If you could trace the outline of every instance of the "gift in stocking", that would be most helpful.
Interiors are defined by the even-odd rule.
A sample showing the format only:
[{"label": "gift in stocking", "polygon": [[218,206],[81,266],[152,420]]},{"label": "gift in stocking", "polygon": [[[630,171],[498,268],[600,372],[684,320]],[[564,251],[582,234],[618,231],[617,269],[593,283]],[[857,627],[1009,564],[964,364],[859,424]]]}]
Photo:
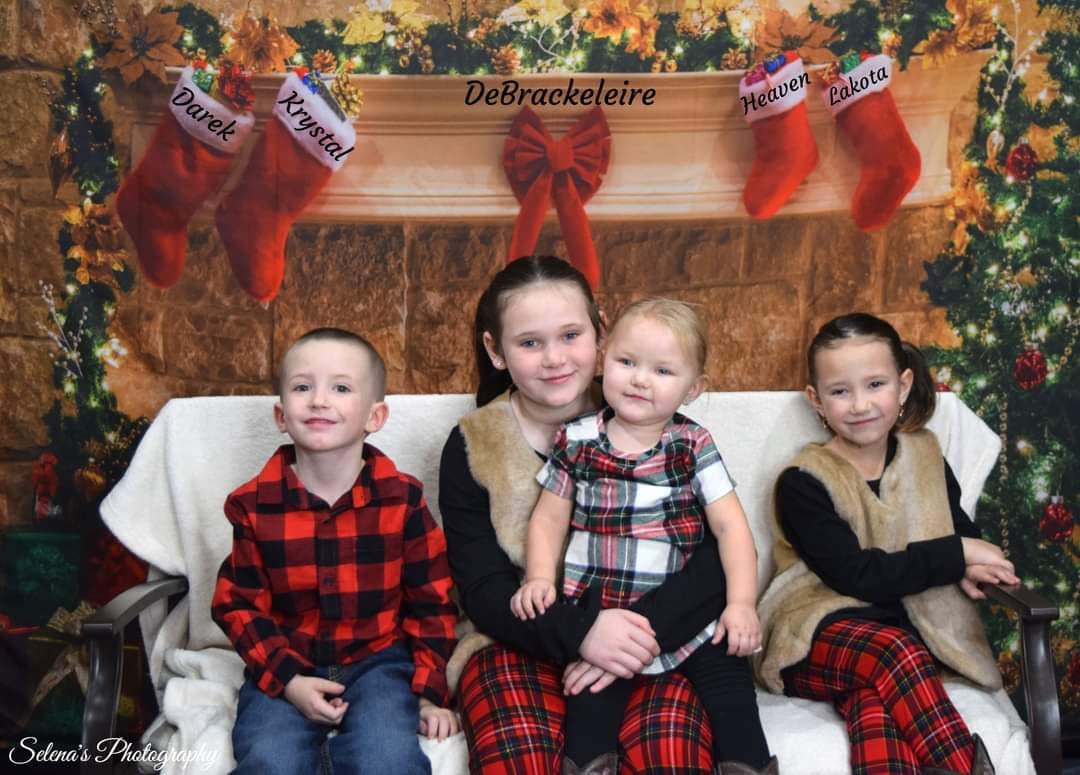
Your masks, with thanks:
[{"label": "gift in stocking", "polygon": [[755,151],[754,162],[743,192],[743,202],[748,213],[755,218],[765,219],[775,214],[818,163],[818,150],[808,123],[805,101],[810,80],[802,62],[793,51],[775,56],[758,65],[739,81],[740,104],[753,132]]},{"label": "gift in stocking", "polygon": [[261,303],[267,303],[277,295],[284,273],[284,246],[293,222],[325,186],[332,174],[344,164],[355,143],[355,134],[351,123],[340,116],[295,73],[289,73],[278,93],[273,112],[236,187],[228,193],[216,209],[215,220],[237,281],[253,297]]},{"label": "gift in stocking", "polygon": [[183,70],[168,103],[168,107],[136,169],[124,179],[117,196],[116,208],[122,223],[134,242],[143,276],[154,286],[166,288],[175,284],[181,276],[186,256],[188,223],[199,206],[223,185],[236,152],[241,148],[254,125],[252,114],[233,111],[202,91],[192,80],[193,68],[189,66]]},{"label": "gift in stocking", "polygon": [[822,88],[822,99],[856,152],[861,168],[861,174],[852,201],[852,215],[858,227],[865,232],[876,230],[887,223],[903,199],[914,186],[921,173],[921,157],[907,130],[888,87],[891,80],[891,59],[886,55],[875,55],[867,58]]}]

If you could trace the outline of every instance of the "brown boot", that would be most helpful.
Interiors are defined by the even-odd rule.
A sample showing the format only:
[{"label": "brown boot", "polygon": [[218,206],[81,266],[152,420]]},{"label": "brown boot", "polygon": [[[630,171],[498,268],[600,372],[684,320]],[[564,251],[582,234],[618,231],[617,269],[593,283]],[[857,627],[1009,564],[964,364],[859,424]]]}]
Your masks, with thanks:
[{"label": "brown boot", "polygon": [[718,766],[718,775],[779,775],[778,759],[774,755],[761,770],[757,770],[742,762],[730,761],[721,762]]},{"label": "brown boot", "polygon": [[616,752],[609,752],[598,756],[585,765],[580,767],[569,758],[564,756],[563,761],[562,775],[617,775],[618,769],[618,756]]},{"label": "brown boot", "polygon": [[[993,765],[983,742],[976,733],[973,737],[975,744],[975,749],[972,766],[969,775],[994,775],[995,771]],[[964,775],[955,771],[934,767],[930,767],[923,770],[924,775]]]}]

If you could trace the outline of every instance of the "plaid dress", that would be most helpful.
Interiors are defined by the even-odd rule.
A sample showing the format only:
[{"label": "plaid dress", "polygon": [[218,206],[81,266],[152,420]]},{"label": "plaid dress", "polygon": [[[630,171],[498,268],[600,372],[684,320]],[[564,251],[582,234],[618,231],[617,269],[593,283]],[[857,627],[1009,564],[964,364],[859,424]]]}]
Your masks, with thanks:
[{"label": "plaid dress", "polygon": [[[668,576],[680,570],[703,539],[707,525],[703,507],[732,491],[734,485],[707,429],[676,413],[654,448],[630,456],[612,448],[605,429],[613,411],[608,408],[563,425],[547,462],[536,476],[541,486],[561,497],[575,500],[565,561],[563,593],[570,600],[579,600],[590,587],[600,594],[602,608],[626,608],[646,592],[661,585]],[[690,641],[675,651],[659,655],[643,672],[653,674],[670,671],[712,636],[716,623],[712,623]]]}]

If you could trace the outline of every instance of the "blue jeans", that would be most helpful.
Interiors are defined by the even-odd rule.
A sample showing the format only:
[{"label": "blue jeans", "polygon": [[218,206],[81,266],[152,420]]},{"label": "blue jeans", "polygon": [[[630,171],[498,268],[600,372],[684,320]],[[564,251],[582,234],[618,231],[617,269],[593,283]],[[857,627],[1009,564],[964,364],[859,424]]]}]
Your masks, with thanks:
[{"label": "blue jeans", "polygon": [[416,731],[418,720],[418,699],[411,689],[414,664],[406,647],[397,645],[351,665],[316,668],[315,675],[343,684],[347,688],[340,696],[350,705],[334,736],[327,737],[333,727],[307,720],[285,697],[271,698],[247,679],[239,694],[237,718],[232,736],[237,768],[233,771],[242,775],[304,775],[360,773],[364,775],[431,775],[430,761],[420,748]]}]

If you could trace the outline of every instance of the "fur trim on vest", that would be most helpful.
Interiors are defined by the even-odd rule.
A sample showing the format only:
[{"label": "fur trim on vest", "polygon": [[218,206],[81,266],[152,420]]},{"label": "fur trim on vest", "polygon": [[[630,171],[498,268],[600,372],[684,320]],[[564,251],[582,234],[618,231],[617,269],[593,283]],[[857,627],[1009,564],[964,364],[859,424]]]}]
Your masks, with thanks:
[{"label": "fur trim on vest", "polygon": [[[544,462],[525,440],[513,413],[507,392],[486,405],[464,416],[459,423],[465,443],[470,469],[475,479],[489,494],[491,519],[499,545],[515,565],[523,569],[529,520],[542,488],[535,478]],[[455,692],[463,669],[471,656],[495,641],[476,630],[470,622],[462,616],[458,629],[459,641],[447,665],[447,676],[451,692]]]},{"label": "fur trim on vest", "polygon": [[[897,454],[882,476],[879,496],[875,496],[860,473],[843,458],[819,444],[807,444],[792,464],[821,482],[829,493],[838,514],[851,525],[862,547],[876,547],[888,552],[902,551],[910,543],[954,534],[945,480],[942,452],[932,431],[897,434]],[[836,593],[809,569],[784,537],[773,505],[772,526],[777,570],[759,605],[765,649],[753,663],[759,680],[772,692],[784,691],[780,671],[803,660],[809,653],[814,632],[824,616],[844,608],[866,606],[870,603]],[[1001,678],[974,605],[957,584],[933,587],[901,599],[906,612],[934,657],[966,679],[991,690],[1001,688]]]}]

